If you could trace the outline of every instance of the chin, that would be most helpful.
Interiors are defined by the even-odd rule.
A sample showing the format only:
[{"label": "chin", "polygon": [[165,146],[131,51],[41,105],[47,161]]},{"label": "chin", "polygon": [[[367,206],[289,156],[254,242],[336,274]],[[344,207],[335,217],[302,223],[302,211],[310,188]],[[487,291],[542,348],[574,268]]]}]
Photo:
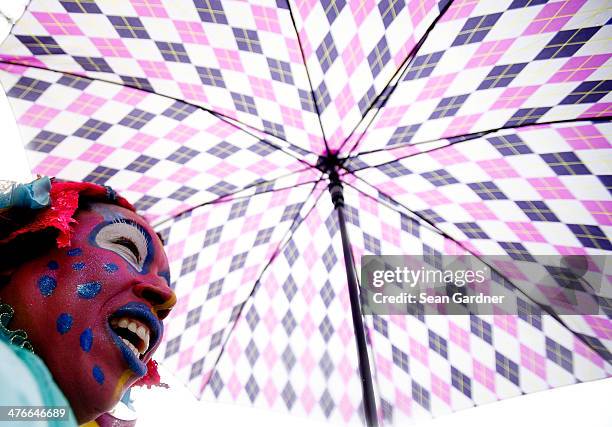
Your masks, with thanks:
[{"label": "chin", "polygon": [[101,385],[92,381],[91,374],[93,367],[98,365],[91,360],[74,360],[68,364],[64,364],[60,367],[52,363],[48,366],[58,386],[62,391],[67,399],[73,412],[79,424],[83,424],[94,420],[102,414],[113,409],[127,389],[132,385],[136,378],[132,371],[117,368],[116,361],[112,359],[105,362],[98,360],[99,365],[106,374],[103,385]]},{"label": "chin", "polygon": [[100,416],[105,413],[111,410],[114,405],[112,405],[108,408],[102,408],[80,407],[73,404],[72,408],[76,418],[78,425],[82,425],[95,420]]},{"label": "chin", "polygon": [[113,399],[110,395],[106,398],[95,393],[94,394],[92,389],[84,393],[82,391],[74,390],[71,397],[70,393],[65,394],[74,413],[78,423],[80,425],[94,420],[104,413],[110,411],[117,403],[120,399]]},{"label": "chin", "polygon": [[[84,390],[77,389],[71,390],[71,393],[65,393],[79,425],[95,420],[101,415],[112,410],[116,406],[124,392],[134,383],[135,379],[132,375],[129,382],[125,384],[120,388],[120,392],[116,393],[113,390],[106,393],[100,393],[100,390],[96,390],[92,389]],[[120,387],[120,383],[116,383],[117,387]]]}]

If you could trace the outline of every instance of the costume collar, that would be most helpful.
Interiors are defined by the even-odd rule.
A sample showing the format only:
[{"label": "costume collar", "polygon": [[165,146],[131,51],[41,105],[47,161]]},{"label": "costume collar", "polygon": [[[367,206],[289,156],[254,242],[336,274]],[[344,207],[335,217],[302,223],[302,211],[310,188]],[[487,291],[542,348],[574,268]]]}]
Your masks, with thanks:
[{"label": "costume collar", "polygon": [[32,345],[28,338],[27,332],[21,329],[13,330],[9,329],[9,324],[15,313],[14,308],[8,304],[0,302],[0,337],[6,340],[12,344],[34,353],[34,350]]}]

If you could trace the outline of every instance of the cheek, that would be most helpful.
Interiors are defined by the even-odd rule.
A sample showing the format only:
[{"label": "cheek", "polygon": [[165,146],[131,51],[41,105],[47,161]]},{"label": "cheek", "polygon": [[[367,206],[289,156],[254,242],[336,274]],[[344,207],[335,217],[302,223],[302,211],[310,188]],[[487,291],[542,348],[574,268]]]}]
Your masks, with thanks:
[{"label": "cheek", "polygon": [[[46,260],[26,269],[23,279],[31,284],[27,288],[34,292],[28,292],[26,304],[32,307],[30,316],[37,329],[43,330],[54,338],[67,338],[66,347],[79,346],[82,351],[89,353],[98,337],[93,332],[93,324],[98,321],[105,303],[132,280],[126,268],[118,262],[117,257],[107,251],[77,246],[68,250],[56,251]],[[95,375],[99,379],[101,375]]]},{"label": "cheek", "polygon": [[[54,251],[49,258],[36,267],[29,269],[29,282],[33,284],[32,299],[39,311],[38,316],[44,318],[45,325],[40,325],[49,333],[49,329],[54,329],[51,337],[72,338],[76,327],[83,329],[77,333],[83,335],[84,348],[92,346],[87,342],[92,340],[86,336],[82,323],[88,320],[85,314],[89,312],[87,305],[95,303],[103,288],[101,281],[94,278],[100,276],[96,271],[92,271],[93,266],[86,256],[86,251],[79,247],[75,247],[65,251]],[[75,343],[79,344],[78,340],[70,339],[64,344]]]},{"label": "cheek", "polygon": [[129,283],[131,278],[125,266],[120,263],[113,254],[96,248],[76,246],[68,250],[54,252],[49,258],[26,270],[27,280],[35,290],[29,296],[30,307],[34,307],[31,326],[41,333],[36,334],[38,346],[42,352],[51,351],[62,358],[73,357],[76,351],[82,356],[90,356],[91,366],[86,368],[94,382],[101,385],[108,383],[108,374],[97,359],[101,350],[105,348],[108,340],[103,329],[102,308],[104,304],[121,290],[122,284]]}]

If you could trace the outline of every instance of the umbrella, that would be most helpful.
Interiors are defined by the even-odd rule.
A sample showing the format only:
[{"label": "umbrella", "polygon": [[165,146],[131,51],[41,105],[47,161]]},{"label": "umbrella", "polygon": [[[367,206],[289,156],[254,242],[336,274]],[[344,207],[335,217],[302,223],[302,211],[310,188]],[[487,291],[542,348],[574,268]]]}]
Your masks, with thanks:
[{"label": "umbrella", "polygon": [[[360,1],[159,1],[33,0],[0,49],[0,81],[9,96],[34,172],[110,185],[131,199],[165,237],[178,304],[170,319],[161,351],[163,360],[199,397],[287,411],[340,424],[398,425],[511,396],[611,376],[611,330],[608,287],[595,296],[576,284],[555,286],[597,297],[598,312],[571,314],[551,309],[545,289],[536,290],[522,269],[525,262],[557,274],[534,260],[540,255],[589,256],[596,271],[598,256],[610,254],[610,142],[609,23],[612,13],[604,1]],[[435,260],[444,255],[472,255],[495,270],[495,281],[514,295],[518,312],[462,316],[376,314],[362,316],[358,273],[362,254],[421,254]]]}]

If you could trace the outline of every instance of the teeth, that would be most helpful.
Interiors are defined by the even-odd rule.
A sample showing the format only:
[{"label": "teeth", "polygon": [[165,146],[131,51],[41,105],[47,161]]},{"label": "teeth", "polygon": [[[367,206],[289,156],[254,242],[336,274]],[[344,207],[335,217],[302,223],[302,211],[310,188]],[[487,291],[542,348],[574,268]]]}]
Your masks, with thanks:
[{"label": "teeth", "polygon": [[143,354],[148,349],[149,345],[149,331],[147,327],[140,325],[142,326],[139,326],[136,332],[139,337],[140,338],[141,338],[144,343],[144,349]]},{"label": "teeth", "polygon": [[118,320],[114,318],[111,322],[111,325],[129,330],[138,336],[142,341],[143,345],[141,345],[142,351],[138,349],[130,342],[126,339],[122,338],[123,342],[132,350],[137,357],[142,354],[146,353],[149,347],[150,339],[150,331],[147,326],[135,321],[128,318],[123,317]]},{"label": "teeth", "polygon": [[133,344],[124,338],[122,338],[123,341],[134,354],[137,357],[139,357],[139,353],[137,349],[135,348]]},{"label": "teeth", "polygon": [[128,325],[128,329],[136,334],[138,326],[135,322],[131,321]]}]

